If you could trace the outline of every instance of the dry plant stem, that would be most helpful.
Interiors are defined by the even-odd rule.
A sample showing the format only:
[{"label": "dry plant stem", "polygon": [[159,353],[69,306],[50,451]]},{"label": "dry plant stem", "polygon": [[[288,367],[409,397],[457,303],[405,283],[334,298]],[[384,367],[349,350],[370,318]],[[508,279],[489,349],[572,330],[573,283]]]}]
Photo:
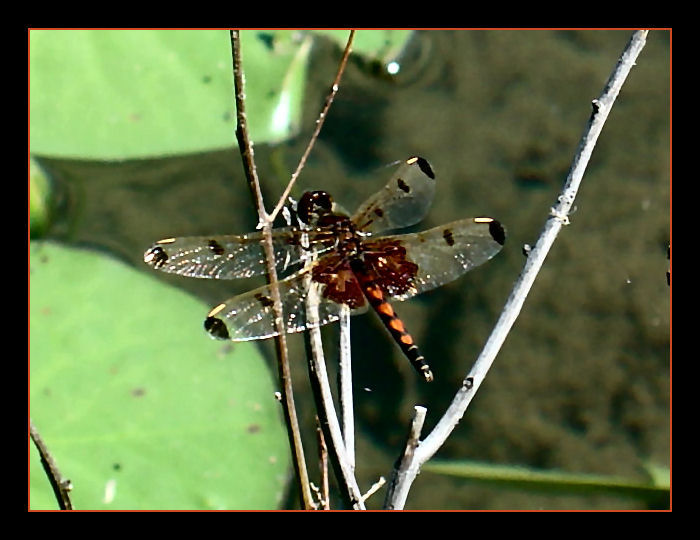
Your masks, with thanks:
[{"label": "dry plant stem", "polygon": [[329,453],[340,491],[347,505],[357,510],[365,509],[362,495],[354,475],[354,471],[347,456],[345,445],[334,405],[324,358],[320,328],[318,324],[318,290],[311,281],[310,275],[307,280],[307,289],[309,293],[307,299],[307,321],[309,325],[309,329],[306,334],[306,341],[310,360],[309,369],[313,393],[316,400],[317,412],[326,442],[329,448]]},{"label": "dry plant stem", "polygon": [[[348,429],[348,424],[353,425],[352,399],[346,396],[351,393],[349,346],[349,309],[341,310],[341,341],[348,341],[341,344],[341,355],[342,359],[339,367],[341,412],[343,425],[343,431],[337,417],[326,367],[319,322],[319,292],[309,273],[305,281],[305,288],[308,292],[306,300],[306,317],[308,328],[304,335],[308,361],[309,375],[313,395],[316,403],[317,419],[323,434],[324,446],[329,440],[331,461],[339,487],[347,505],[356,509],[364,509],[363,500],[354,473],[354,456],[348,449],[347,433],[352,434],[352,428]],[[318,256],[312,248],[305,257],[307,265],[312,264]],[[303,240],[302,245],[308,249],[309,245]],[[354,439],[351,449],[354,453]]]},{"label": "dry plant stem", "polygon": [[320,506],[322,510],[330,510],[329,491],[328,464],[328,454],[327,447],[318,416],[316,417],[317,425],[316,431],[317,433],[317,441],[319,452],[319,467],[321,479],[320,486]]},{"label": "dry plant stem", "polygon": [[264,237],[263,244],[267,269],[267,276],[271,289],[277,336],[275,340],[283,407],[296,475],[298,481],[302,507],[308,510],[315,507],[309,483],[301,437],[294,401],[285,330],[282,321],[282,307],[275,265],[271,234],[272,222],[266,212],[254,161],[253,144],[249,137],[245,107],[245,90],[241,56],[239,31],[231,30],[231,37],[237,118],[236,134],[245,172],[258,214]]},{"label": "dry plant stem", "polygon": [[270,220],[273,221],[286,203],[291,190],[304,166],[324,123],[331,105],[338,91],[340,82],[352,49],[355,30],[351,30],[330,92],[326,99],[325,105],[316,121],[316,127],[304,152],[287,186],[274,210],[270,215]]},{"label": "dry plant stem", "polygon": [[367,492],[363,495],[362,500],[364,501],[366,500],[380,489],[386,482],[385,477],[381,476],[378,481],[373,484]]},{"label": "dry plant stem", "polygon": [[69,493],[72,486],[69,480],[63,478],[52,456],[32,420],[30,418],[30,436],[40,454],[42,465],[46,473],[52,487],[60,509],[63,510],[72,510],[73,508]]},{"label": "dry plant stem", "polygon": [[340,333],[339,388],[340,411],[343,439],[345,444],[346,454],[350,466],[354,471],[355,463],[354,420],[354,411],[352,387],[351,352],[350,335],[350,311],[348,307],[344,305],[341,308],[339,321]]},{"label": "dry plant stem", "polygon": [[411,457],[408,464],[400,470],[395,468],[385,503],[387,508],[402,509],[412,483],[419,471],[421,465],[433,456],[459,422],[493,362],[521,309],[527,295],[561,227],[568,223],[568,217],[585,170],[599,135],[618,94],[646,41],[647,31],[636,31],[632,36],[599,98],[593,101],[593,111],[578,148],[565,184],[556,204],[551,210],[537,243],[528,256],[525,266],[512,291],[497,323],[481,353],[444,415],[430,434],[420,444]]},{"label": "dry plant stem", "polygon": [[395,465],[392,474],[385,499],[384,509],[400,509],[394,505],[397,503],[392,499],[392,495],[397,492],[397,488],[402,485],[407,477],[416,476],[412,472],[413,462],[416,449],[420,443],[419,439],[423,427],[427,409],[421,406],[414,406],[414,414],[409,431],[403,453]]},{"label": "dry plant stem", "polygon": [[[343,427],[351,437],[350,455],[336,415],[326,369],[319,328],[317,323],[318,315],[318,300],[314,301],[317,293],[309,278],[307,285],[308,294],[307,303],[307,320],[310,330],[306,332],[305,339],[309,361],[309,370],[312,389],[316,401],[318,414],[326,443],[329,447],[331,461],[340,490],[347,504],[355,509],[364,509],[364,503],[354,475],[354,448],[352,412],[352,401],[347,398],[348,390],[341,390],[344,415]],[[354,34],[354,30],[350,32],[330,93],[316,122],[316,127],[293,175],[277,206],[268,219],[273,220],[286,202],[289,194],[317,139],[337,91],[351,51]],[[351,372],[341,369],[341,379],[346,386]]]}]

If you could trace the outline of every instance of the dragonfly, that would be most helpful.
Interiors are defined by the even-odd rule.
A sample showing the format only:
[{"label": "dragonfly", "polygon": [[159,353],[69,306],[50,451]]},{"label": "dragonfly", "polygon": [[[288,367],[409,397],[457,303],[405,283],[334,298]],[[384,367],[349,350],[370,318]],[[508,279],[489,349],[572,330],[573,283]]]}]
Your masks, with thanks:
[{"label": "dragonfly", "polygon": [[[294,271],[278,283],[282,306],[283,328],[286,333],[296,333],[337,321],[346,307],[352,316],[373,309],[417,372],[428,382],[434,379],[432,370],[389,301],[403,301],[452,281],[495,256],[503,247],[506,234],[502,223],[488,216],[463,219],[421,232],[408,234],[378,235],[417,224],[426,215],[434,197],[436,177],[427,159],[413,156],[401,164],[384,187],[362,203],[353,215],[345,214],[326,191],[306,191],[297,203],[298,224],[272,229],[272,241],[277,271]],[[266,273],[262,231],[249,234],[168,238],[156,242],[144,253],[144,261],[156,270],[188,277],[228,280],[262,275]],[[260,340],[278,336],[270,286],[266,285],[229,299],[213,308],[204,321],[204,328],[213,338],[236,341]],[[307,300],[311,286],[316,287],[318,301],[317,316],[307,321]]]}]

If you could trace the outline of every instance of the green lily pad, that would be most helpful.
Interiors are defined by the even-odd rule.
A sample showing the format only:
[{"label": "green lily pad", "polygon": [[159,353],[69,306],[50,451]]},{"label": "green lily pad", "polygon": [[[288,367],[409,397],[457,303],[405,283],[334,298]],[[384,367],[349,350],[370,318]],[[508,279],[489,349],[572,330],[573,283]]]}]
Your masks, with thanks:
[{"label": "green lily pad", "polygon": [[[230,35],[224,30],[33,30],[30,34],[30,145],[32,154],[56,157],[109,160],[143,158],[223,149],[235,146],[235,114]],[[325,34],[344,46],[349,31],[241,30],[241,44],[246,83],[246,109],[252,139],[258,143],[278,143],[299,132],[309,54],[314,35]],[[387,63],[399,56],[412,32],[403,30],[367,30],[357,32],[353,49],[355,53]]]},{"label": "green lily pad", "polygon": [[30,221],[30,233],[32,237],[37,237],[42,235],[48,227],[50,220],[50,208],[51,194],[50,183],[45,171],[42,168],[34,159],[30,159],[29,174],[29,199]]},{"label": "green lily pad", "polygon": [[[228,148],[234,145],[235,113],[229,31],[113,30],[32,30],[30,34],[30,148],[33,155],[102,160],[144,158]],[[343,48],[349,31],[255,31],[241,31],[243,63],[246,76],[246,103],[248,124],[255,142],[277,143],[299,132],[308,56],[313,38],[321,35],[332,38]],[[398,55],[411,35],[411,31],[367,30],[356,32],[353,53],[387,63]],[[48,227],[51,215],[50,185],[33,160],[30,169],[30,220],[32,238],[41,237]]]},{"label": "green lily pad", "polygon": [[[285,489],[290,454],[271,375],[253,344],[229,344],[208,339],[201,322],[209,307],[175,288],[97,252],[34,241],[30,251],[30,414],[63,475],[73,483],[72,499],[75,509],[271,509],[277,507]],[[57,504],[33,446],[30,455],[30,509],[57,509]]]},{"label": "green lily pad", "polygon": [[[33,155],[92,159],[121,159],[151,157],[223,149],[235,145],[235,110],[230,39],[228,30],[32,30],[30,34],[30,144]],[[286,139],[298,130],[311,39],[293,31],[243,31],[242,37],[249,127],[255,142],[276,142]]]}]

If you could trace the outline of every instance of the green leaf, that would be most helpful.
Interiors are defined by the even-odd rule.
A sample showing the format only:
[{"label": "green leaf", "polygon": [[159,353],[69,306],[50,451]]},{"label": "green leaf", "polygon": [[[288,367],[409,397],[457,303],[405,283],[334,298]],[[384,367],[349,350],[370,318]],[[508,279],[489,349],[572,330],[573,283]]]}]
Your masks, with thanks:
[{"label": "green leaf", "polygon": [[[229,31],[175,30],[32,30],[30,35],[30,148],[35,155],[91,159],[121,159],[151,157],[222,149],[235,146],[235,109]],[[249,124],[253,140],[257,142],[278,142],[295,134],[299,127],[310,40],[293,31],[245,31],[241,33]]]},{"label": "green leaf", "polygon": [[[225,30],[31,30],[30,35],[30,146],[32,154],[68,158],[115,160],[153,157],[225,149],[235,145],[235,114],[230,37]],[[252,139],[258,143],[278,143],[298,133],[312,38],[325,33],[344,47],[349,31],[241,30],[241,42],[246,84],[246,109]],[[411,35],[411,31],[368,30],[356,32],[355,53],[386,64],[397,58]]]},{"label": "green leaf", "polygon": [[34,159],[30,159],[29,170],[29,199],[30,221],[30,233],[32,237],[39,237],[45,232],[49,224],[50,218],[50,206],[51,194],[50,183],[47,177],[46,173]]},{"label": "green leaf", "polygon": [[489,484],[515,488],[554,492],[582,493],[591,495],[608,494],[638,498],[655,502],[669,495],[669,486],[668,477],[660,483],[661,475],[646,482],[613,476],[545,471],[519,466],[498,465],[469,461],[431,461],[423,466],[422,470],[442,474],[461,477],[471,480]]},{"label": "green leaf", "polygon": [[[63,475],[73,482],[72,500],[76,509],[270,509],[278,506],[286,483],[289,450],[270,374],[253,344],[221,343],[208,338],[201,323],[209,307],[148,275],[98,253],[49,243],[33,242],[30,251],[30,414]],[[58,508],[36,452],[32,445],[30,477],[30,506],[33,510]]]}]

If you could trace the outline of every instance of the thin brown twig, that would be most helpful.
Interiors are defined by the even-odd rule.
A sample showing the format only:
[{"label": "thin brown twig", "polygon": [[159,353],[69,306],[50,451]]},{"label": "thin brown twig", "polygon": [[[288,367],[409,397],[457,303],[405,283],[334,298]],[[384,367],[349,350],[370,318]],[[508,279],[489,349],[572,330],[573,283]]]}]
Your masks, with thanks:
[{"label": "thin brown twig", "polygon": [[351,30],[330,92],[327,97],[324,107],[316,121],[316,127],[298,164],[296,169],[292,175],[289,182],[275,208],[268,218],[273,221],[281,210],[284,205],[287,204],[287,199],[300,173],[304,166],[324,123],[331,105],[338,91],[340,82],[350,55],[354,38],[355,30]]},{"label": "thin brown twig", "polygon": [[263,244],[267,269],[267,275],[271,290],[277,335],[275,341],[278,363],[278,371],[281,384],[282,401],[289,440],[303,508],[308,509],[315,508],[310,486],[294,399],[285,330],[283,323],[283,313],[274,258],[271,233],[272,221],[266,212],[254,159],[253,145],[248,133],[245,109],[245,91],[241,55],[239,30],[230,30],[231,38],[237,119],[236,134],[245,172],[258,214],[264,240]]},{"label": "thin brown twig", "polygon": [[61,510],[72,510],[73,508],[69,493],[72,488],[70,480],[64,478],[60,472],[52,456],[32,420],[30,418],[30,436],[40,454],[42,465],[46,473],[53,490],[58,503]]},{"label": "thin brown twig", "polygon": [[320,504],[322,510],[330,510],[329,491],[328,460],[328,450],[318,416],[316,416],[317,427],[316,428],[317,438],[319,453],[319,465],[321,481],[320,482],[320,495],[321,499]]}]

